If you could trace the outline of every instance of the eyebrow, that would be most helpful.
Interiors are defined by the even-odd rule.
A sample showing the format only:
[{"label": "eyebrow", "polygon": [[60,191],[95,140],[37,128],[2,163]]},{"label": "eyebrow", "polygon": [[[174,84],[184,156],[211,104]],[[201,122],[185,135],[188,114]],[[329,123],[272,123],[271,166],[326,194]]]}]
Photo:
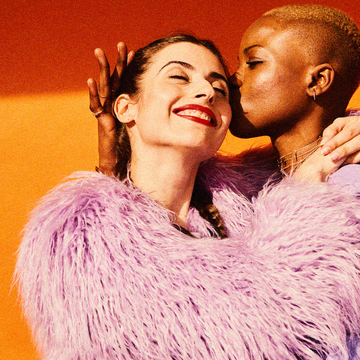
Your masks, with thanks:
[{"label": "eyebrow", "polygon": [[[178,64],[188,69],[192,70],[196,70],[196,68],[192,65],[186,62],[174,60],[172,61],[170,61],[163,66],[159,71],[158,73],[159,73],[166,67],[172,64]],[[213,78],[222,80],[226,82],[228,85],[228,79],[227,81],[226,77],[219,73],[215,72],[212,72],[208,75]]]},{"label": "eyebrow", "polygon": [[253,45],[252,45],[244,49],[244,54],[247,54],[252,48],[256,47],[260,47],[264,48],[262,47],[264,46],[255,44]]},{"label": "eyebrow", "polygon": [[188,63],[182,61],[178,61],[174,60],[175,61],[170,61],[163,66],[159,71],[159,73],[166,67],[172,64],[178,64],[186,68],[191,70],[195,70],[195,67],[192,65]]}]

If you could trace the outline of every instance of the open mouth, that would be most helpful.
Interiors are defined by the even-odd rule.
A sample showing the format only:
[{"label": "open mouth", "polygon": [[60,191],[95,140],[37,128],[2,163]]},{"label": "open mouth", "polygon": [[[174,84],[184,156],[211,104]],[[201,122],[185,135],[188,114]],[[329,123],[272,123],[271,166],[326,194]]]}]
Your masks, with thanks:
[{"label": "open mouth", "polygon": [[216,117],[210,109],[200,105],[190,104],[174,109],[173,111],[176,115],[201,124],[212,127],[216,127],[217,125]]}]

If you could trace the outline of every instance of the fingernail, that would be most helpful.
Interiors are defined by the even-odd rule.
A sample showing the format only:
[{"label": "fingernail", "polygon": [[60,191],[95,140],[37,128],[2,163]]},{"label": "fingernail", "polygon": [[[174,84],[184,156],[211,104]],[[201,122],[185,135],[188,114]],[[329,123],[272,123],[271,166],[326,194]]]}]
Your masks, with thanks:
[{"label": "fingernail", "polygon": [[328,140],[328,138],[327,137],[323,137],[320,143],[320,146],[324,145]]},{"label": "fingernail", "polygon": [[340,157],[339,153],[335,151],[336,152],[333,152],[330,156],[331,160],[334,162],[335,162],[340,159]]},{"label": "fingernail", "polygon": [[330,154],[331,150],[331,148],[327,146],[328,147],[324,147],[321,151],[322,155],[326,156],[326,155]]}]

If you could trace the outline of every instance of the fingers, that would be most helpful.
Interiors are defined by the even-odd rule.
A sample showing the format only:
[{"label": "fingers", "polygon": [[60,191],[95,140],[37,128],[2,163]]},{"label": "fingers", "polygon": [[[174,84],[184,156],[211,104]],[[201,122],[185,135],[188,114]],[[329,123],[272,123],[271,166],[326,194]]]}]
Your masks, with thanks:
[{"label": "fingers", "polygon": [[134,51],[130,51],[127,56],[127,64],[128,66],[133,59],[135,54],[135,53]]},{"label": "fingers", "polygon": [[329,156],[333,161],[337,161],[343,159],[344,159],[345,163],[356,163],[360,162],[360,135],[357,135],[350,140],[339,146],[329,154]]},{"label": "fingers", "polygon": [[112,99],[110,75],[110,68],[109,63],[105,54],[103,50],[97,47],[94,52],[95,56],[97,59],[99,65],[100,71],[99,86],[98,95],[106,111],[111,111],[111,103]]},{"label": "fingers", "polygon": [[94,79],[90,78],[87,82],[89,91],[90,109],[90,110],[94,116],[98,116],[95,114],[99,114],[103,111],[103,107],[102,105],[98,94],[97,85]]},{"label": "fingers", "polygon": [[121,74],[127,64],[127,56],[128,52],[127,51],[127,47],[125,43],[123,42],[119,42],[117,45],[118,56],[117,60],[116,69],[118,70],[118,74]]},{"label": "fingers", "polygon": [[134,52],[132,51],[128,53],[126,44],[123,42],[119,42],[117,45],[118,56],[115,68],[111,76],[110,75],[110,66],[107,58],[103,50],[99,48],[95,49],[94,53],[98,61],[100,69],[99,96],[105,107],[107,111],[111,111],[111,104],[113,99],[113,95],[117,93],[121,85],[121,79],[125,70],[127,65],[130,63],[134,56]]},{"label": "fingers", "polygon": [[[355,151],[360,149],[353,148],[359,143],[357,141],[353,142],[353,139],[360,135],[360,117],[356,116],[352,116],[350,117],[338,118],[329,126],[324,130],[323,135],[323,139],[321,143],[323,146],[322,152],[324,156],[336,150],[337,154],[332,156],[336,157],[337,156],[342,157],[350,155]],[[347,142],[351,142],[348,146],[344,146]],[[346,151],[351,151],[350,153]]]},{"label": "fingers", "polygon": [[352,155],[346,158],[345,163],[350,164],[355,164],[360,163],[360,151],[355,152],[353,155]]},{"label": "fingers", "polygon": [[117,47],[118,55],[116,65],[113,73],[111,76],[111,89],[113,93],[117,92],[121,85],[121,79],[125,69],[132,59],[133,58],[134,52],[130,52],[128,55],[126,43],[122,42],[118,42]]}]

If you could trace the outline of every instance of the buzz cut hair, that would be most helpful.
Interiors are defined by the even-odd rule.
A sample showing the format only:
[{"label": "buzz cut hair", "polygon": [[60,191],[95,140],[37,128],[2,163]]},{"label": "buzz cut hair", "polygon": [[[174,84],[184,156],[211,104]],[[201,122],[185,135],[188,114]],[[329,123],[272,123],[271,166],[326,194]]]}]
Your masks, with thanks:
[{"label": "buzz cut hair", "polygon": [[326,62],[332,62],[340,77],[343,86],[352,94],[356,90],[360,83],[360,31],[354,20],[344,12],[338,9],[321,5],[286,5],[270,10],[262,15],[275,18],[280,22],[290,26],[295,26],[304,44],[308,44],[308,48],[312,49],[312,56],[317,57]]}]

